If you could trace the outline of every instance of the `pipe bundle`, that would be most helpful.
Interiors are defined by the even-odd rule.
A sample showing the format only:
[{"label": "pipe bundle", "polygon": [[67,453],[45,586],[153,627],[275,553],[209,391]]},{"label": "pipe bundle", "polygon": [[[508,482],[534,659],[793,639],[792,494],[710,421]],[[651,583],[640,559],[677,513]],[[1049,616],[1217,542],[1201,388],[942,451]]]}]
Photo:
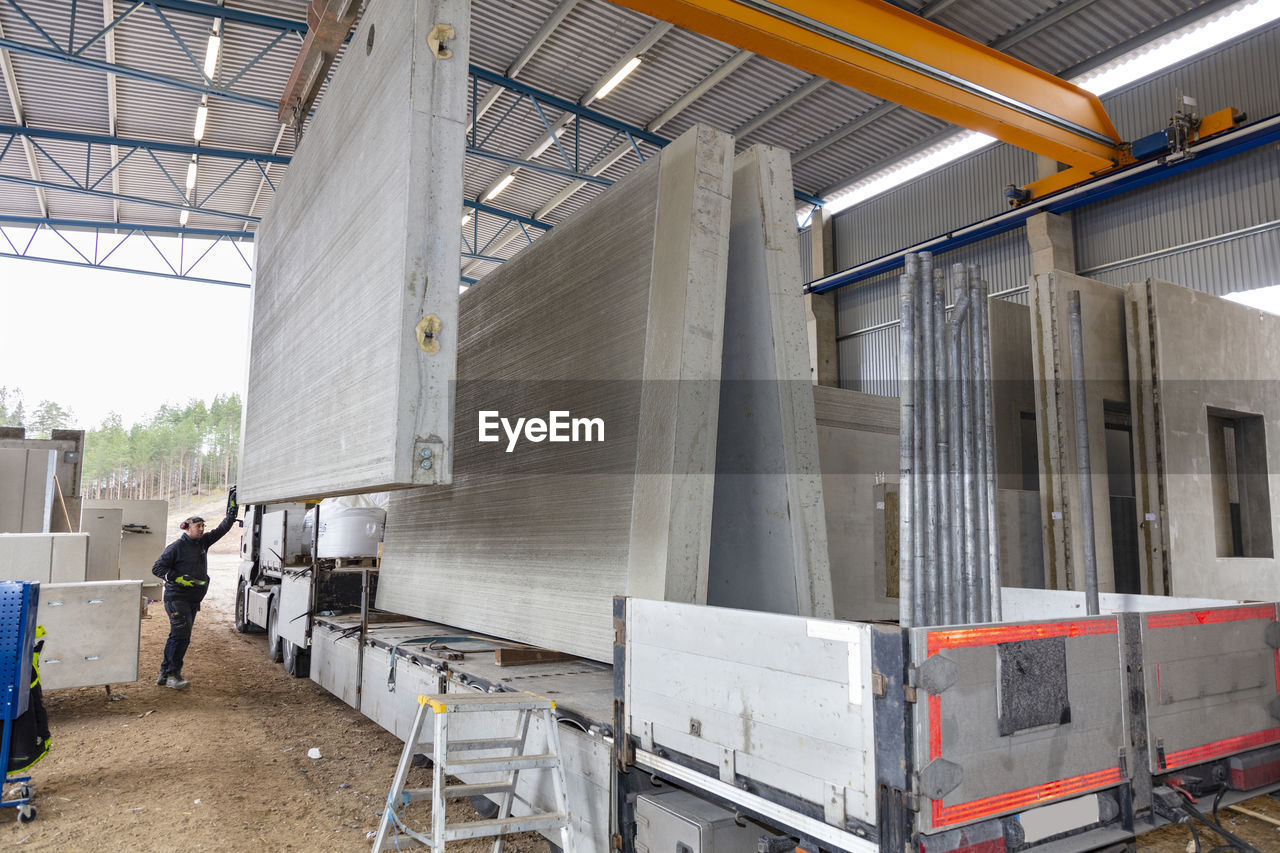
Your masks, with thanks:
[{"label": "pipe bundle", "polygon": [[987,286],[976,266],[952,265],[949,284],[956,300],[949,318],[946,311],[947,273],[934,267],[931,253],[908,254],[900,281],[901,343],[899,367],[901,409],[899,511],[899,567],[900,623],[906,627],[993,621],[1000,620],[1000,575],[998,549]]}]

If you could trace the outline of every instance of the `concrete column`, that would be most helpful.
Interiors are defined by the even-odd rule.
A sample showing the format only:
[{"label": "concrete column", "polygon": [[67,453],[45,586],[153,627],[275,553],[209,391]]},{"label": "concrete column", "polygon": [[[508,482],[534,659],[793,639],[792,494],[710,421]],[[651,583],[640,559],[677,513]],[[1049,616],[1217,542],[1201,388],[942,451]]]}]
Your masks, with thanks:
[{"label": "concrete column", "polygon": [[[836,321],[835,292],[823,294],[808,294],[805,299],[810,361],[810,374],[813,384],[837,388],[839,384],[836,336]],[[814,211],[811,226],[811,277],[815,279],[830,275],[834,270],[833,244],[831,237],[831,221],[820,208]]]},{"label": "concrete column", "polygon": [[1076,272],[1073,231],[1070,214],[1062,215],[1047,213],[1040,213],[1028,219],[1025,226],[1028,243],[1032,253],[1033,275],[1044,275],[1055,270],[1072,273]]}]

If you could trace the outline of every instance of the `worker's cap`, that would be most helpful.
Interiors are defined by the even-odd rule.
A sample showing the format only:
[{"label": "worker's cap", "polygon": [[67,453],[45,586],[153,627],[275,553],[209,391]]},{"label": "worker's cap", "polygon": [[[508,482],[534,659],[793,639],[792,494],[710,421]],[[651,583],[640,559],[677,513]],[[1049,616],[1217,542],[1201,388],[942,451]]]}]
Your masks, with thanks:
[{"label": "worker's cap", "polygon": [[193,516],[186,519],[179,525],[180,529],[185,530],[198,523],[204,523],[205,520],[199,516]]}]

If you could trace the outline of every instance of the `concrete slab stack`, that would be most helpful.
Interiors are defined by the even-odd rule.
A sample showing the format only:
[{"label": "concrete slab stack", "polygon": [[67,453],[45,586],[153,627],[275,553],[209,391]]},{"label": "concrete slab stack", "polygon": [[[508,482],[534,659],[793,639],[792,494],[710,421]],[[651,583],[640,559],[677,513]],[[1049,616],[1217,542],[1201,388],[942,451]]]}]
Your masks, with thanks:
[{"label": "concrete slab stack", "polygon": [[[613,654],[612,595],[705,603],[708,576],[729,226],[732,138],[697,126],[468,293],[461,301],[457,407],[457,474],[451,486],[394,494],[389,508],[377,607],[608,661]],[[480,442],[482,410],[515,423],[518,417],[548,419],[555,410],[603,422],[603,441],[555,442],[522,438],[513,446],[495,422],[496,442]]]},{"label": "concrete slab stack", "polygon": [[1134,410],[1134,445],[1140,468],[1138,497],[1143,533],[1142,544],[1152,566],[1166,577],[1171,595],[1270,600],[1280,597],[1275,525],[1280,504],[1280,449],[1276,438],[1280,430],[1280,317],[1168,282],[1150,279],[1125,286],[1129,322],[1128,339]]},{"label": "concrete slab stack", "polygon": [[728,276],[709,584],[706,601],[712,605],[827,618],[833,617],[832,586],[809,357],[789,154],[759,145],[739,154],[734,163]]},{"label": "concrete slab stack", "polygon": [[[259,503],[449,482],[453,380],[457,347],[459,211],[463,177],[470,11],[464,0],[402,0],[371,5],[363,14],[320,112],[315,116],[257,234],[252,335],[239,486],[241,501]],[[423,449],[433,452],[431,468],[419,465]]]}]

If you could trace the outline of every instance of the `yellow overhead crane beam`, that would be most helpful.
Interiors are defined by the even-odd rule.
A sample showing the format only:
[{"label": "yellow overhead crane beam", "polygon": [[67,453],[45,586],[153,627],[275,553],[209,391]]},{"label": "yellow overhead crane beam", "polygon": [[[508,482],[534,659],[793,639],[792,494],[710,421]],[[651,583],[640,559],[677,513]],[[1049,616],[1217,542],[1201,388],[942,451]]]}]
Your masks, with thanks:
[{"label": "yellow overhead crane beam", "polygon": [[1097,96],[1075,85],[880,0],[612,0],[618,4],[774,60],[996,138],[1069,165],[1081,179],[1132,161]]}]

